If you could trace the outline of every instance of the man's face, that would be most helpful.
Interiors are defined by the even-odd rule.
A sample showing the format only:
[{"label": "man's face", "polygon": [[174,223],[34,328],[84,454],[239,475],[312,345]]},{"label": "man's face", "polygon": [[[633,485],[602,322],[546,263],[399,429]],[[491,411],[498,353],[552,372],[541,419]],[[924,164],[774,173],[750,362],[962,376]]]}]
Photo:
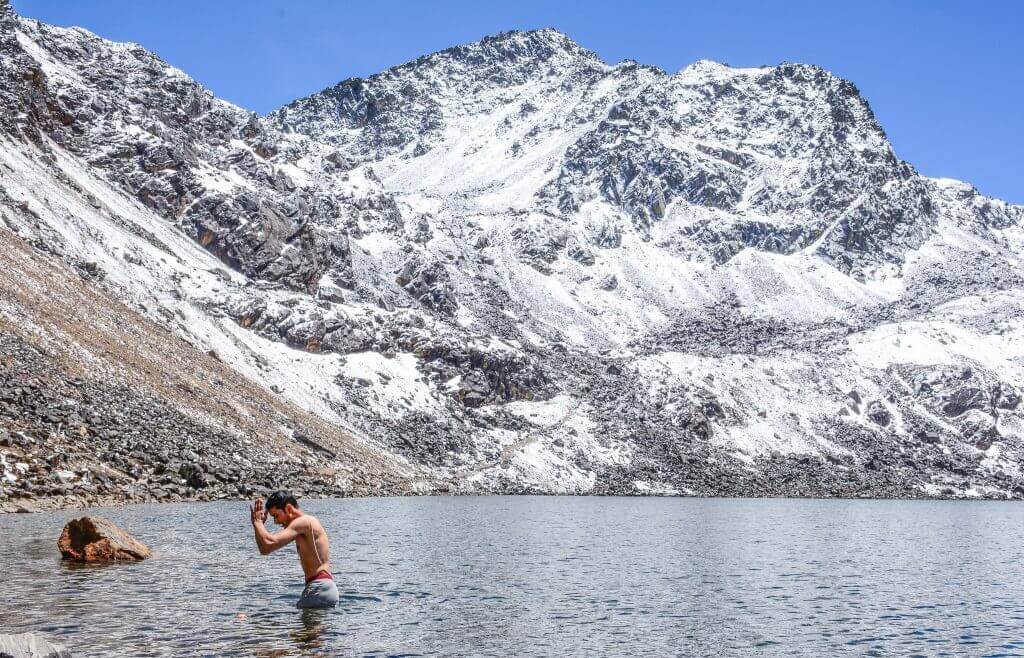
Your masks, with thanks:
[{"label": "man's face", "polygon": [[279,526],[287,526],[287,518],[285,513],[282,509],[274,507],[267,510],[269,514]]}]

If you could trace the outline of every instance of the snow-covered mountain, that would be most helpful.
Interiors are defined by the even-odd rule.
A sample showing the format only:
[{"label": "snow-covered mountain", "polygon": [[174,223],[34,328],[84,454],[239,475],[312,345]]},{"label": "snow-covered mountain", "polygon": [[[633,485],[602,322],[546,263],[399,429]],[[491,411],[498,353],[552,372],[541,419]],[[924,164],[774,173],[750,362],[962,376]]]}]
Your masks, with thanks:
[{"label": "snow-covered mountain", "polygon": [[[797,64],[742,70],[703,60],[673,75],[630,61],[611,66],[555,30],[506,33],[420,58],[366,79],[348,80],[261,118],[225,102],[139,47],[20,18],[0,9],[1,213],[12,233],[2,234],[81,271],[89,284],[191,345],[291,409],[271,439],[210,414],[237,440],[265,447],[282,444],[332,493],[377,475],[390,491],[851,495],[947,495],[1024,496],[1022,268],[1024,209],[982,196],[968,184],[925,178],[897,157],[857,88],[817,67]],[[38,321],[24,303],[0,298],[0,320],[51,346],[67,336],[24,328]],[[17,460],[46,459],[43,447],[23,443],[5,448],[6,497],[23,495]],[[147,459],[144,446],[133,479],[144,484],[162,480],[195,494],[185,465],[166,476]],[[162,438],[171,454],[196,437]],[[294,413],[311,414],[320,430],[294,420]],[[197,470],[213,471],[199,454]]]}]

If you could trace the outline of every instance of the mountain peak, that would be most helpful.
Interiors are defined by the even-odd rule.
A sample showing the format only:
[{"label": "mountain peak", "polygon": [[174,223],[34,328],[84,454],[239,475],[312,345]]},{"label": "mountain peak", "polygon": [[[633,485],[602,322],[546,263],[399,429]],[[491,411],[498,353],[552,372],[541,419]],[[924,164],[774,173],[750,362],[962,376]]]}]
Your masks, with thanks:
[{"label": "mountain peak", "polygon": [[422,148],[437,137],[451,117],[487,111],[513,88],[539,91],[571,87],[607,73],[611,68],[596,55],[553,27],[526,31],[507,31],[420,57],[366,78],[350,78],[316,94],[297,100],[269,114],[268,118],[283,129],[309,134],[316,133],[318,140],[340,145],[356,131],[368,128],[366,149],[353,147],[356,159],[371,158],[381,149],[388,153],[400,152],[415,142]]},{"label": "mountain peak", "polygon": [[732,77],[742,75],[758,75],[771,72],[772,68],[767,66],[757,67],[735,67],[709,59],[699,59],[678,72],[677,76],[686,77],[719,78]]},{"label": "mountain peak", "polygon": [[478,40],[462,45],[469,45],[490,40],[497,41],[503,41],[519,39],[548,42],[554,44],[578,46],[574,40],[564,33],[552,27],[544,27],[540,28],[521,30],[518,29],[508,30],[485,36]]},{"label": "mountain peak", "polygon": [[396,66],[371,77],[373,79],[391,74],[400,74],[410,69],[424,67],[440,67],[444,71],[475,69],[505,65],[535,67],[554,60],[564,60],[564,63],[583,62],[594,64],[603,64],[597,54],[583,47],[563,33],[549,27],[526,31],[514,30],[485,36],[479,40],[455,46],[420,57],[410,62]]},{"label": "mountain peak", "polygon": [[[1024,211],[980,196],[971,187],[923,178],[896,158],[854,86],[820,68],[791,62],[761,69],[699,61],[670,78],[651,66],[608,65],[555,29],[503,32],[365,78],[353,79],[290,105],[263,122],[214,98],[142,49],[16,19],[0,0],[0,291],[9,280],[40,281],[0,296],[0,344],[33,379],[55,381],[57,393],[103,392],[102,400],[152,388],[116,418],[39,413],[46,408],[81,409],[84,399],[21,395],[15,404],[29,431],[53,440],[18,445],[35,464],[58,464],[77,473],[118,471],[131,496],[164,497],[188,483],[192,496],[221,497],[247,493],[234,482],[265,481],[266,454],[292,456],[278,476],[308,482],[312,494],[367,491],[640,493],[688,492],[702,495],[938,495],[956,488],[986,495],[1024,497],[1018,307],[1024,302]],[[41,354],[68,355],[77,379],[38,377]],[[111,294],[146,316],[137,332],[98,304]],[[30,480],[24,491],[48,491],[56,468],[6,474]],[[9,348],[10,335],[38,338],[44,351],[22,356]],[[153,465],[189,446],[188,474]],[[88,331],[69,332],[68,317],[90,299]],[[250,450],[257,462],[225,459],[253,435]],[[67,433],[68,422],[106,430]],[[249,402],[219,396],[238,387]],[[151,342],[159,330],[183,340]],[[309,137],[282,136],[269,122]],[[181,371],[204,367],[202,382]]]},{"label": "mountain peak", "polygon": [[529,44],[537,46],[546,46],[554,50],[560,50],[568,53],[581,54],[595,56],[592,52],[583,47],[566,34],[552,27],[545,27],[531,30],[512,30],[486,36],[477,41],[466,45],[482,44],[490,42],[501,43],[516,43]]}]

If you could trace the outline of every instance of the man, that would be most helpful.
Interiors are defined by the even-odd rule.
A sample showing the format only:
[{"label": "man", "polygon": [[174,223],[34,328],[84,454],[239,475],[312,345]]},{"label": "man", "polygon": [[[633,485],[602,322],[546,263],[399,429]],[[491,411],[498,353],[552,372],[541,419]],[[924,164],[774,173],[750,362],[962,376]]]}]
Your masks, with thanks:
[{"label": "man", "polygon": [[[330,550],[328,537],[321,523],[314,517],[305,513],[299,508],[297,499],[288,491],[276,491],[267,498],[265,510],[263,500],[257,499],[251,507],[251,518],[258,549],[261,555],[267,555],[294,541],[305,577],[305,587],[296,605],[300,608],[326,608],[336,606],[339,597],[337,588],[330,570]],[[272,535],[264,525],[268,514],[284,529]]]}]

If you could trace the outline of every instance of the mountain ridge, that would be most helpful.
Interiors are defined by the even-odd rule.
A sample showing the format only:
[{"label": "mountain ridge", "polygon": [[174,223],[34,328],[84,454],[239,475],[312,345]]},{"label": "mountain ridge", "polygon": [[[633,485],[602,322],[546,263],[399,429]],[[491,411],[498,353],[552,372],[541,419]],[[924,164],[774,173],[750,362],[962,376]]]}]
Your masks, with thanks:
[{"label": "mountain ridge", "polygon": [[[377,473],[387,493],[586,493],[716,495],[1015,497],[1024,496],[1021,325],[1024,208],[982,196],[969,185],[923,177],[897,156],[856,86],[809,64],[739,70],[701,61],[674,74],[626,61],[610,67],[554,30],[505,34],[422,57],[322,98],[316,94],[264,119],[224,101],[144,49],[19,18],[8,10],[1,17],[0,214],[18,239],[209,356],[210,352],[245,380],[352,437],[351,445],[285,423],[279,437],[297,458],[335,472]],[[144,499],[167,485],[175,498],[239,494],[205,477],[221,467],[216,455],[187,455],[171,475],[148,455],[180,453],[196,439],[187,433],[140,444],[131,481]],[[41,444],[3,445],[2,497],[9,501],[41,496],[56,471]],[[81,454],[63,465],[75,475],[61,495],[81,498],[95,460]],[[35,312],[15,301],[0,309],[0,319],[29,326]],[[347,491],[336,477],[320,474],[313,489],[331,494]],[[275,445],[238,426],[226,429],[261,446]],[[103,437],[100,455],[122,452],[118,440]],[[57,445],[77,444],[62,428]]]}]

